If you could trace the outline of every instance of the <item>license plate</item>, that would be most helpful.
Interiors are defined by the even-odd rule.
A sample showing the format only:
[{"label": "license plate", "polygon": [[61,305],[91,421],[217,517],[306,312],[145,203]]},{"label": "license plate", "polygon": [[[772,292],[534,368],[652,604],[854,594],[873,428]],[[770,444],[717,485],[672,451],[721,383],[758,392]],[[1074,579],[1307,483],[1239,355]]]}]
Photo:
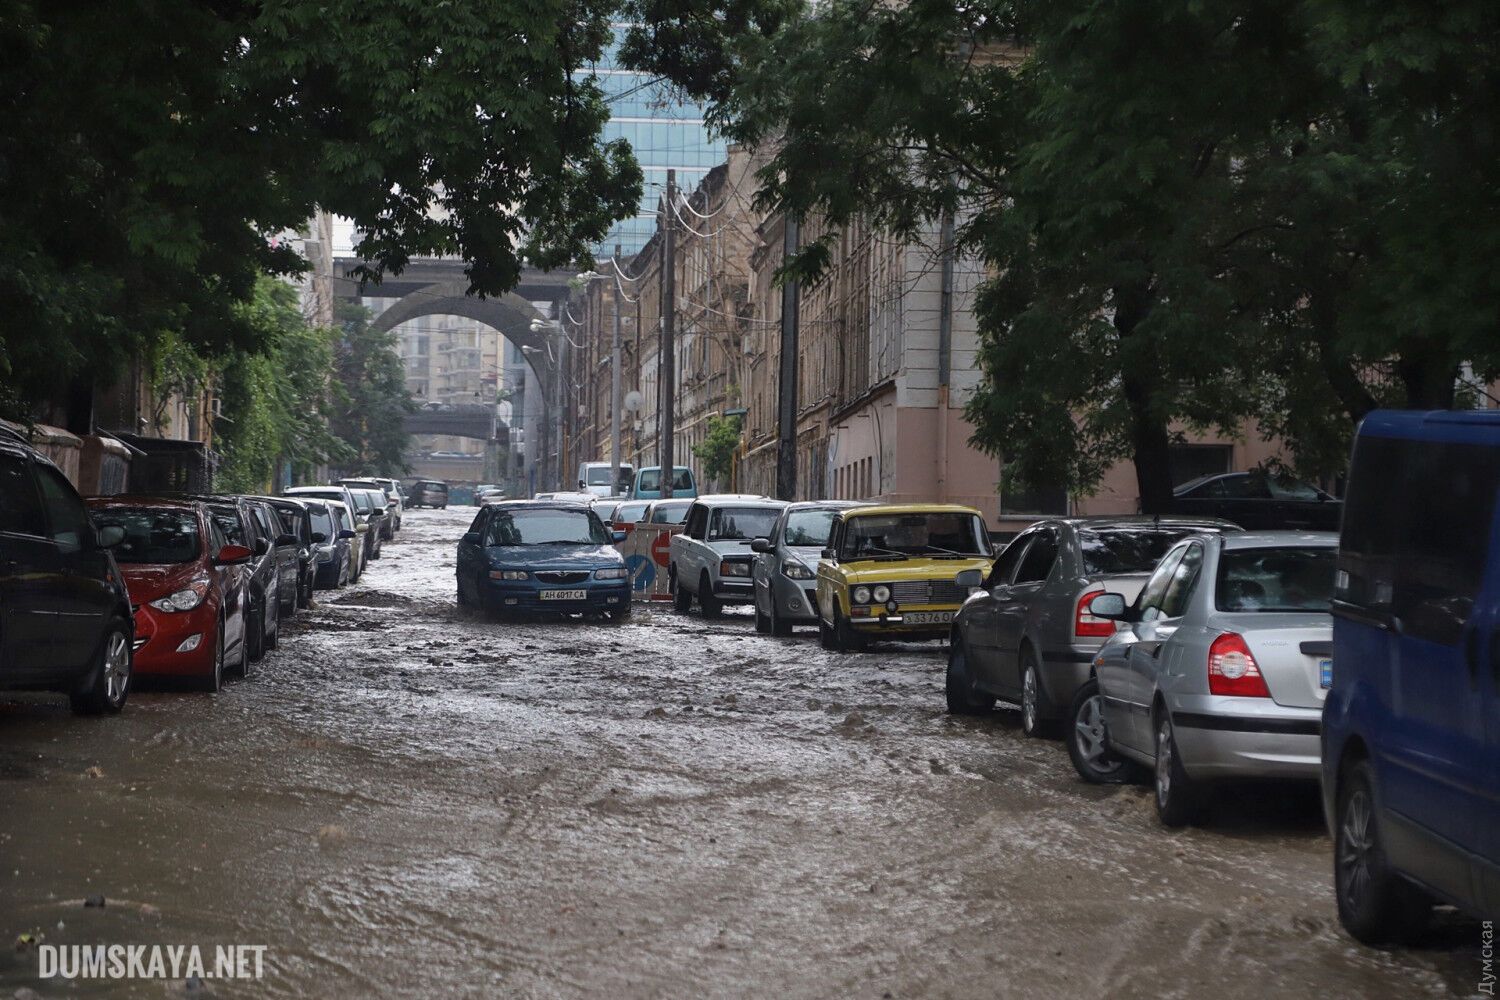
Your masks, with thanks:
[{"label": "license plate", "polygon": [[542,590],[539,595],[539,599],[544,600],[585,600],[588,593],[584,590]]},{"label": "license plate", "polygon": [[953,612],[906,612],[902,614],[903,624],[941,624],[950,623],[953,619]]},{"label": "license plate", "polygon": [[1332,662],[1331,658],[1319,658],[1319,670],[1320,686],[1325,689],[1331,688],[1332,678]]}]

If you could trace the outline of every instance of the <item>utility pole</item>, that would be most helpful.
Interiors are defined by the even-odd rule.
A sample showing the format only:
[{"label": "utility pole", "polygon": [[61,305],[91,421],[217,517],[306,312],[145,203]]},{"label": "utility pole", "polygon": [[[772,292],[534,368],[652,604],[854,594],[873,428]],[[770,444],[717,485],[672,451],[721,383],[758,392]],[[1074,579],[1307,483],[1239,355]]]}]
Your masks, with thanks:
[{"label": "utility pole", "polygon": [[674,444],[675,388],[675,170],[668,170],[664,206],[663,232],[662,313],[660,384],[658,393],[660,446],[661,498],[672,498],[675,467]]},{"label": "utility pole", "polygon": [[948,501],[948,425],[951,373],[952,335],[954,280],[954,214],[949,210],[943,213],[940,226],[941,282],[939,321],[938,367],[936,499],[940,502]]},{"label": "utility pole", "polygon": [[614,270],[614,310],[611,346],[611,394],[610,398],[611,412],[610,436],[611,472],[611,493],[620,492],[621,444],[621,322],[622,294],[619,265],[620,245],[616,243],[612,260]]},{"label": "utility pole", "polygon": [[[782,303],[778,400],[778,423],[779,435],[776,490],[777,499],[790,502],[797,498],[797,461],[796,448],[798,403],[797,398],[799,319],[799,286],[795,280],[789,279],[782,285]],[[787,266],[797,251],[799,239],[798,222],[784,209],[783,267]]]}]

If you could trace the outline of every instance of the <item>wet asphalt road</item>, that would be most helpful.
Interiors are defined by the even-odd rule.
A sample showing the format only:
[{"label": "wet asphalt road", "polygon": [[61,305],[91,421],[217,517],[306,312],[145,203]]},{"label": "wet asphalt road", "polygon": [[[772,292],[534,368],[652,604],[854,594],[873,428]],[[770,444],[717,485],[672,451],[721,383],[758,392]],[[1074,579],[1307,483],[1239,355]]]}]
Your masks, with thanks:
[{"label": "wet asphalt road", "polygon": [[[1478,926],[1450,919],[1424,948],[1383,952],[1358,947],[1338,930],[1330,887],[1330,849],[1311,790],[1253,789],[1222,797],[1208,826],[1170,834],[1158,826],[1145,788],[1094,788],[1078,782],[1060,743],[1023,739],[1013,710],[976,720],[949,718],[942,709],[943,648],[937,644],[890,646],[852,657],[822,652],[811,630],[785,640],[756,635],[747,613],[712,622],[653,605],[627,625],[498,623],[457,611],[453,596],[453,550],[473,511],[411,511],[403,532],[362,580],[284,626],[281,648],[218,696],[137,692],[120,718],[75,719],[58,698],[23,696],[0,702],[0,999],[25,986],[44,996],[186,996],[182,982],[40,983],[34,955],[10,946],[24,932],[54,943],[266,944],[266,977],[257,983],[212,983],[210,995],[284,997],[692,996],[875,997],[1432,997],[1473,995],[1480,977]],[[82,907],[91,893],[106,897],[104,909]]]}]

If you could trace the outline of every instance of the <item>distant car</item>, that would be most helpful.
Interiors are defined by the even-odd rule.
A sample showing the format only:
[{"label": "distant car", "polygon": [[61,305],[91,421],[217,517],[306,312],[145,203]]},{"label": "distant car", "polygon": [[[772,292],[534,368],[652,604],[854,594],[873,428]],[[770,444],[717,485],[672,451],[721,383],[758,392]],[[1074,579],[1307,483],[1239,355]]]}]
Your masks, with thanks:
[{"label": "distant car", "polygon": [[125,537],[114,551],[134,607],[135,636],[134,669],[137,676],[157,676],[188,679],[204,690],[219,691],[227,674],[244,674],[248,659],[246,636],[249,604],[247,583],[252,552],[248,547],[229,543],[203,503],[196,501],[141,496],[125,499],[94,497],[87,502],[98,523],[119,526]]},{"label": "distant car", "polygon": [[946,689],[948,710],[958,714],[987,710],[998,697],[1019,703],[1023,733],[1034,736],[1046,732],[1067,712],[1077,690],[1090,678],[1093,655],[1115,630],[1115,623],[1090,616],[1086,607],[1092,597],[1111,589],[1132,601],[1165,552],[1189,534],[1238,530],[1230,522],[1208,518],[1104,517],[1047,518],[1030,525],[1005,548],[979,592],[970,596],[956,615],[950,642]]},{"label": "distant car", "polygon": [[393,512],[394,530],[398,532],[402,529],[406,499],[402,485],[398,480],[388,477],[372,477],[374,481],[383,488],[391,502],[388,506],[393,506]]},{"label": "distant car", "polygon": [[353,494],[348,488],[340,485],[293,487],[283,490],[283,496],[295,498],[311,498],[337,502],[341,504],[353,522],[349,529],[355,531],[355,537],[350,540],[351,562],[348,582],[357,582],[368,560],[368,547],[373,545],[373,540],[367,540],[368,528],[363,518],[359,515]]},{"label": "distant car", "polygon": [[630,463],[620,463],[618,480],[612,481],[612,471],[613,467],[611,462],[584,462],[579,465],[577,480],[579,490],[600,497],[612,496],[629,490],[634,479],[634,466]]},{"label": "distant car", "polygon": [[[288,529],[270,499],[254,496],[238,496],[245,503],[255,521],[258,531],[270,543],[278,580],[276,590],[279,600],[277,611],[278,619],[289,619],[295,614],[301,589],[303,543],[298,534]],[[275,648],[274,638],[270,648]]]},{"label": "distant car", "polygon": [[795,624],[817,624],[816,597],[816,567],[822,551],[828,544],[831,527],[838,512],[859,505],[853,501],[816,501],[789,504],[774,523],[768,535],[752,540],[751,548],[757,555],[752,565],[756,630],[780,636],[790,635]]},{"label": "distant car", "polygon": [[401,505],[399,498],[393,496],[381,481],[371,478],[340,479],[339,483],[351,489],[363,489],[379,493],[382,509],[382,519],[380,523],[380,537],[382,541],[394,540]]},{"label": "distant car", "polygon": [[258,498],[270,505],[280,517],[285,530],[296,537],[299,572],[295,600],[297,608],[306,608],[311,602],[316,572],[316,544],[313,539],[314,530],[309,505],[312,501],[296,498],[263,496]]},{"label": "distant car", "polygon": [[362,573],[367,566],[369,561],[380,558],[382,545],[382,526],[386,511],[381,500],[372,495],[372,491],[360,488],[350,488],[349,492],[353,499],[353,509],[356,519],[356,530],[363,529]]},{"label": "distant car", "polygon": [[614,530],[629,532],[633,530],[636,524],[641,522],[651,502],[643,500],[625,500],[612,512]]},{"label": "distant car", "polygon": [[134,632],[130,597],[110,550],[124,539],[122,527],[96,525],[73,486],[49,460],[12,432],[0,430],[0,688],[61,691],[69,695],[74,712],[93,714],[120,712],[127,699],[131,682]]},{"label": "distant car", "polygon": [[[685,515],[684,530],[672,536],[669,545],[669,588],[677,611],[687,612],[695,600],[705,617],[717,617],[726,604],[753,604],[755,592],[750,573],[755,556],[749,545],[755,538],[766,536],[784,508],[784,502],[760,498],[706,496],[692,501]],[[654,524],[659,515],[678,501],[654,501],[646,516]]]},{"label": "distant car", "polygon": [[1175,487],[1170,511],[1176,515],[1222,518],[1250,531],[1273,530],[1338,531],[1343,504],[1317,487],[1297,480],[1258,471],[1205,476]]},{"label": "distant car", "polygon": [[1331,603],[1338,538],[1330,533],[1262,532],[1192,536],[1178,543],[1163,558],[1131,605],[1117,592],[1091,597],[1087,608],[1092,616],[1123,623],[1093,658],[1094,677],[1075,696],[1068,732],[1069,752],[1080,775],[1093,782],[1116,780],[1122,758],[1152,769],[1157,815],[1164,825],[1179,826],[1194,820],[1202,807],[1206,787],[1225,779],[1317,779],[1320,772],[1319,731],[1332,636]]},{"label": "distant car", "polygon": [[829,544],[818,564],[816,589],[821,643],[826,649],[862,650],[869,641],[882,637],[914,639],[947,637],[955,615],[972,588],[978,587],[991,568],[994,557],[982,515],[972,508],[945,504],[864,505],[839,512],[831,531]]},{"label": "distant car", "polygon": [[692,505],[694,501],[690,499],[654,500],[647,506],[641,518],[641,523],[676,525],[685,524]]},{"label": "distant car", "polygon": [[[663,497],[661,468],[657,466],[641,468],[636,474],[629,495],[634,499],[659,499]],[[691,470],[685,466],[675,466],[672,481],[672,498],[695,498],[698,494],[697,484]]]},{"label": "distant car", "polygon": [[308,498],[302,501],[307,506],[313,531],[315,574],[313,584],[315,589],[333,589],[344,586],[349,580],[351,553],[351,540],[355,535],[347,512],[339,502]]},{"label": "distant car", "polygon": [[429,507],[437,509],[445,509],[448,503],[449,490],[446,483],[432,480],[418,480],[410,485],[410,507],[414,509],[420,507]]},{"label": "distant car", "polygon": [[1334,841],[1335,888],[1340,922],[1356,939],[1374,944],[1413,938],[1428,921],[1435,898],[1483,919],[1500,915],[1500,611],[1500,411],[1376,412],[1364,417],[1353,450],[1334,595],[1331,687],[1322,716],[1323,803]]},{"label": "distant car", "polygon": [[613,546],[623,535],[609,531],[588,506],[564,501],[508,501],[484,505],[459,543],[456,564],[458,604],[494,612],[601,615],[620,622],[631,614],[631,585],[623,558]]},{"label": "distant car", "polygon": [[480,484],[475,487],[472,494],[472,506],[481,506],[488,497],[504,499],[504,491],[502,487],[492,484]]},{"label": "distant car", "polygon": [[606,525],[612,524],[614,513],[624,500],[620,497],[605,497],[594,500],[591,506],[595,512]]}]

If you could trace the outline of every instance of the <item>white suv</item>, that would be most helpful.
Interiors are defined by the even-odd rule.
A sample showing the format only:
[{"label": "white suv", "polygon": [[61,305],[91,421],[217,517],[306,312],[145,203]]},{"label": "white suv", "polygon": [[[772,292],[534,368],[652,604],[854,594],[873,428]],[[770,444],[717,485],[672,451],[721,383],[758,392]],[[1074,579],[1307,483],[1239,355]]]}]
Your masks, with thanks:
[{"label": "white suv", "polygon": [[751,604],[754,600],[752,569],[755,556],[750,546],[754,538],[767,536],[786,503],[759,496],[733,495],[711,495],[697,498],[688,511],[683,532],[671,537],[670,546],[669,583],[676,609],[686,612],[696,598],[705,617],[717,617],[725,604]]}]

